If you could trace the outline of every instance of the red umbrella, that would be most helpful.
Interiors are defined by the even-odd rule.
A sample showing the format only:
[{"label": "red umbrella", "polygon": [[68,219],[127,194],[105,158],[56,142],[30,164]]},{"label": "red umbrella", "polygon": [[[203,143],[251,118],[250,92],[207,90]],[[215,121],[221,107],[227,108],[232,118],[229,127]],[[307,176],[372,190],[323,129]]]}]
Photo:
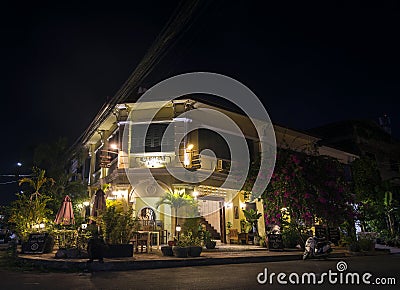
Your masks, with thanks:
[{"label": "red umbrella", "polygon": [[58,212],[54,221],[56,224],[60,224],[65,225],[75,224],[74,214],[73,212],[72,203],[70,198],[67,194],[64,199]]},{"label": "red umbrella", "polygon": [[97,217],[102,210],[103,212],[106,208],[106,205],[105,194],[103,190],[100,189],[96,191],[95,196],[95,197],[92,209],[92,214],[90,214],[94,217]]}]

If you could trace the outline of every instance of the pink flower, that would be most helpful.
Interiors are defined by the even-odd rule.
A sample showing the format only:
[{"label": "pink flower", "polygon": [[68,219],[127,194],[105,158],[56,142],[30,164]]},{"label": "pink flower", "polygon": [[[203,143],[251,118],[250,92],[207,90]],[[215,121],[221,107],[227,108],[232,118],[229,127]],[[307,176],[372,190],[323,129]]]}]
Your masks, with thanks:
[{"label": "pink flower", "polygon": [[291,158],[293,162],[297,165],[300,164],[300,161],[296,155],[292,155]]}]

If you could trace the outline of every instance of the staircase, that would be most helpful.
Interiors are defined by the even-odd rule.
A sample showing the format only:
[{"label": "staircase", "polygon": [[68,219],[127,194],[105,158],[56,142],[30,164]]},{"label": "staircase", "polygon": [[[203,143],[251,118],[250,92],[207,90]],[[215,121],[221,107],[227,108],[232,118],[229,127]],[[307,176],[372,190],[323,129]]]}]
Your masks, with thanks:
[{"label": "staircase", "polygon": [[205,225],[207,232],[208,230],[211,234],[212,239],[220,240],[221,239],[221,235],[218,232],[205,218],[201,216],[200,219],[200,223]]}]

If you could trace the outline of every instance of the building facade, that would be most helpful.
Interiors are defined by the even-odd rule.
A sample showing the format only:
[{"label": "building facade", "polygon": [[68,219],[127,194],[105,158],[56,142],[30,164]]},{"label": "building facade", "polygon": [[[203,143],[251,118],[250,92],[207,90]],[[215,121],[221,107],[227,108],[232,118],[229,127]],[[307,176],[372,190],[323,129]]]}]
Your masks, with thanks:
[{"label": "building facade", "polygon": [[[102,121],[91,125],[78,141],[87,154],[81,169],[89,190],[89,196],[93,204],[94,192],[105,184],[110,185],[106,193],[108,199],[123,199],[133,207],[139,219],[146,225],[151,225],[152,229],[162,231],[163,243],[175,233],[174,214],[173,209],[167,205],[157,207],[157,203],[166,192],[184,192],[193,196],[198,202],[197,214],[201,216],[203,222],[215,237],[226,243],[227,223],[233,228],[240,229],[240,222],[244,217],[243,209],[256,209],[264,215],[262,202],[255,200],[251,201],[239,190],[224,185],[233,162],[226,141],[216,132],[220,124],[210,125],[206,128],[188,131],[187,124],[188,120],[180,117],[182,113],[199,108],[215,110],[227,116],[237,124],[245,138],[251,161],[260,154],[260,142],[258,134],[249,118],[237,112],[190,98],[163,103],[161,110],[158,102],[150,102],[142,105],[135,113],[138,117],[133,130],[128,117],[135,103],[126,102],[116,105],[110,114],[103,116]],[[307,150],[313,154],[327,155],[336,158],[344,164],[352,162],[357,156],[328,146],[316,146],[321,139],[305,133],[280,126],[274,125],[276,143],[278,147],[301,151]],[[169,169],[196,171],[197,180],[183,182],[171,174]],[[150,124],[140,124],[140,114],[146,115],[153,110],[159,110]],[[265,220],[261,218],[258,222],[258,231],[265,235]],[[168,126],[173,128],[170,137],[162,138]],[[141,125],[146,126],[147,131],[144,136],[140,129]],[[205,150],[211,150],[215,156],[204,154]],[[234,136],[236,132],[226,132]]]}]

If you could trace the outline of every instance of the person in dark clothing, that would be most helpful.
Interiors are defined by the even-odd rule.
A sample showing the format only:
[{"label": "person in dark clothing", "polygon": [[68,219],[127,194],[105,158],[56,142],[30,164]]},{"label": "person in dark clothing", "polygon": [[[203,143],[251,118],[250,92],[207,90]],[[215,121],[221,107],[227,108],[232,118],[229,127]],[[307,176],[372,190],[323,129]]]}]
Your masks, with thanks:
[{"label": "person in dark clothing", "polygon": [[103,239],[97,234],[99,233],[94,233],[93,237],[89,239],[87,248],[89,257],[88,263],[92,263],[94,259],[98,259],[101,264],[105,261],[103,260],[105,244]]}]

